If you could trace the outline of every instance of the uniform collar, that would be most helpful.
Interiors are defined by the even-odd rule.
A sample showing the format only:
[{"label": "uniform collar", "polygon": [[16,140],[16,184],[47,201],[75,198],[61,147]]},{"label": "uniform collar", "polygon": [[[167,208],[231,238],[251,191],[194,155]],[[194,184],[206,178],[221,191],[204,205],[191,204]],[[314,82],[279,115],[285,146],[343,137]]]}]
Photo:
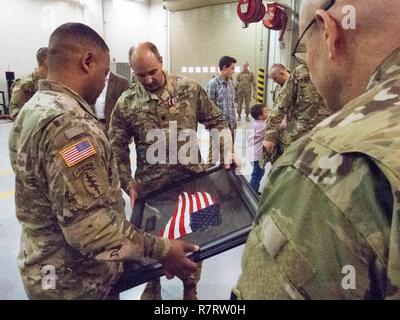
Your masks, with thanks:
[{"label": "uniform collar", "polygon": [[149,101],[150,100],[160,100],[165,101],[173,95],[174,88],[173,83],[173,77],[166,72],[164,70],[164,74],[166,81],[163,92],[162,93],[160,97],[153,93],[148,91],[139,83],[137,83],[140,89],[139,94],[146,97],[147,96]]},{"label": "uniform collar", "polygon": [[39,80],[39,85],[38,83],[39,90],[49,90],[58,92],[66,94],[72,97],[82,106],[84,110],[93,116],[96,117],[93,110],[92,109],[86,101],[77,93],[71,89],[64,85],[58,82],[49,80]]},{"label": "uniform collar", "polygon": [[368,91],[381,84],[387,81],[396,77],[400,76],[400,47],[396,49],[382,62],[373,75],[367,87]]}]

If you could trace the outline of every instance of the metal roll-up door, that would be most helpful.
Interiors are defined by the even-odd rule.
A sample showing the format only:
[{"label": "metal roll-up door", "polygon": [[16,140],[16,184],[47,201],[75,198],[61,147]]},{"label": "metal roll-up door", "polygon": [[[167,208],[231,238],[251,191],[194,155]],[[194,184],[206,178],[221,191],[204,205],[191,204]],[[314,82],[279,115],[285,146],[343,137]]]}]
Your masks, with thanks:
[{"label": "metal roll-up door", "polygon": [[228,55],[235,57],[238,61],[237,66],[240,67],[244,62],[249,62],[251,71],[256,75],[258,68],[265,66],[265,42],[266,30],[261,23],[251,24],[248,28],[244,28],[236,13],[237,3],[230,3],[221,5],[199,8],[189,10],[169,12],[170,28],[170,69],[173,74],[182,74],[197,81],[204,87],[214,74],[218,72],[218,62],[221,56]]}]

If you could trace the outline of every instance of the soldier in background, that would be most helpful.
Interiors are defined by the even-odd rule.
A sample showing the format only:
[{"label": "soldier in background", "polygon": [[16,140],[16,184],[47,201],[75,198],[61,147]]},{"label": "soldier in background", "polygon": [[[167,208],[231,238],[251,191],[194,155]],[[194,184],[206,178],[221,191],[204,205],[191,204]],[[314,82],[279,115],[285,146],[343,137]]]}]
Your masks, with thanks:
[{"label": "soldier in background", "polygon": [[[286,67],[282,64],[274,64],[270,69],[270,77],[276,84],[276,85],[272,93],[273,106],[272,111],[277,111],[277,99],[282,88],[288,80],[290,76],[290,73]],[[287,128],[287,116],[286,113],[278,129],[278,133],[276,139],[276,147],[271,151],[265,151],[264,156],[264,160],[262,164],[270,163],[272,164],[282,155],[283,151],[282,142],[281,143],[282,135],[282,131]]]},{"label": "soldier in background", "polygon": [[[135,73],[137,81],[120,97],[113,112],[109,133],[110,140],[118,166],[122,189],[130,196],[132,209],[139,193],[143,197],[150,192],[156,190],[173,183],[178,183],[184,179],[205,171],[206,167],[202,162],[184,165],[179,162],[174,164],[174,159],[166,159],[166,163],[150,164],[147,158],[147,151],[152,144],[146,140],[148,133],[153,129],[162,129],[167,138],[172,129],[171,124],[176,122],[177,134],[186,129],[197,130],[198,123],[204,124],[207,129],[219,129],[223,135],[223,141],[228,141],[225,151],[232,153],[232,142],[226,121],[216,105],[209,99],[206,93],[199,84],[183,76],[170,75],[163,71],[162,58],[156,46],[148,41],[137,45],[132,54],[131,64]],[[197,299],[197,284],[200,278],[200,267],[197,272],[187,277],[182,278],[184,286],[184,299]],[[161,289],[160,280],[149,282],[142,295],[141,299],[161,300]],[[129,145],[133,136],[136,147],[137,168],[134,179],[132,176]],[[177,150],[186,142],[178,142]],[[168,148],[175,147],[170,144]],[[225,168],[230,168],[228,163]]]},{"label": "soldier in background", "polygon": [[[400,2],[396,0],[345,0],[327,1],[303,0],[300,15],[300,39],[306,46],[307,60],[314,83],[332,111],[337,112],[321,123],[308,135],[292,144],[284,155],[278,160],[269,176],[269,182],[263,194],[257,216],[247,242],[242,262],[243,270],[233,296],[244,299],[400,299],[400,239],[399,235],[400,189],[400,46],[400,26],[398,19],[400,12]],[[351,4],[357,13],[357,29],[342,29],[343,8]]]},{"label": "soldier in background", "polygon": [[237,77],[237,81],[235,87],[237,103],[238,103],[237,108],[238,116],[237,121],[241,121],[241,118],[243,102],[245,103],[245,107],[246,121],[250,121],[249,115],[250,113],[250,105],[252,94],[252,92],[255,97],[256,87],[256,83],[255,78],[253,73],[249,71],[249,64],[245,63],[242,68],[244,69],[240,72]]},{"label": "soldier in background", "polygon": [[275,106],[275,103],[280,91],[289,78],[290,77],[290,73],[286,67],[282,64],[275,64],[271,66],[269,75],[270,77],[276,84],[275,88],[272,93],[272,100]]},{"label": "soldier in background", "polygon": [[10,116],[13,121],[21,109],[24,105],[38,90],[38,83],[39,79],[46,79],[48,71],[47,62],[48,47],[42,47],[36,52],[37,67],[34,72],[24,77],[15,80],[11,90],[12,90],[10,102]]},{"label": "soldier in background", "polygon": [[[295,69],[280,91],[268,120],[264,142],[264,146],[267,152],[274,153],[279,141],[283,152],[289,147],[289,145],[310,131],[320,122],[332,113],[327,107],[323,99],[318,93],[311,80],[308,68],[304,63]],[[287,115],[287,127],[281,132],[281,123]]]},{"label": "soldier in background", "polygon": [[92,29],[80,23],[67,23],[57,28],[50,37],[48,61],[49,69],[48,80],[39,81],[39,90],[21,111],[14,124],[9,141],[11,164],[16,176],[16,188],[15,197],[17,218],[23,227],[18,265],[27,295],[32,299],[107,299],[111,289],[123,270],[122,261],[127,260],[141,262],[148,258],[153,258],[161,262],[169,279],[175,275],[186,276],[197,270],[197,265],[184,255],[199,248],[181,241],[164,239],[147,234],[129,223],[125,216],[117,166],[111,147],[91,107],[103,89],[110,62],[109,51],[103,39]]}]

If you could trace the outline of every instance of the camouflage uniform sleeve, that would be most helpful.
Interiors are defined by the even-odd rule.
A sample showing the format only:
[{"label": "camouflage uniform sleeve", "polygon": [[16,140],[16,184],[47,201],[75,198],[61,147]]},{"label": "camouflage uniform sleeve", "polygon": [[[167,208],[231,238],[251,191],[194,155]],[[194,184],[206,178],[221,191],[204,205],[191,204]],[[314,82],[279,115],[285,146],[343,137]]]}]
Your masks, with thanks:
[{"label": "camouflage uniform sleeve", "polygon": [[19,112],[24,105],[33,95],[31,91],[22,81],[18,79],[14,83],[12,89],[11,97],[10,102],[10,117],[14,120],[17,116]]},{"label": "camouflage uniform sleeve", "polygon": [[129,131],[123,114],[121,108],[123,105],[123,101],[120,97],[111,115],[111,119],[108,134],[111,146],[113,150],[116,161],[118,164],[118,168],[121,184],[122,189],[128,194],[131,186],[136,186],[136,182],[132,176],[129,145],[133,136]]},{"label": "camouflage uniform sleeve", "polygon": [[225,159],[227,153],[232,153],[233,149],[232,142],[232,137],[226,121],[219,108],[215,104],[208,96],[204,89],[200,85],[196,84],[197,98],[197,117],[199,122],[204,125],[206,129],[218,129],[220,136],[220,152],[219,152],[221,159]]},{"label": "camouflage uniform sleeve", "polygon": [[265,137],[264,140],[271,141],[277,143],[279,135],[279,128],[286,114],[287,115],[295,100],[295,82],[294,73],[293,73],[283,87],[279,93],[277,98],[273,109],[270,114],[267,124]]},{"label": "camouflage uniform sleeve", "polygon": [[[335,174],[327,175],[324,170],[312,172],[306,163],[299,169],[289,166],[277,166],[270,175],[270,180],[260,202],[259,213],[256,223],[261,230],[261,238],[269,263],[264,267],[265,276],[270,279],[282,277],[275,274],[279,270],[283,273],[283,277],[295,285],[295,290],[303,294],[303,298],[316,299],[358,299],[385,298],[386,285],[390,286],[384,270],[387,265],[389,248],[390,221],[387,216],[394,206],[389,183],[372,162],[362,156],[351,154],[342,156],[336,165],[333,157],[330,162],[318,161],[324,167],[328,166],[338,168]],[[351,291],[342,286],[346,275],[343,270],[349,266],[357,273],[355,287]],[[384,295],[379,297],[369,296],[374,292]],[[295,269],[290,264],[296,264]],[[382,292],[376,288],[383,288]]]},{"label": "camouflage uniform sleeve", "polygon": [[[43,143],[46,159],[44,163],[47,181],[49,186],[49,200],[66,240],[70,246],[80,251],[83,255],[104,261],[117,261],[126,260],[141,261],[147,257],[159,259],[167,255],[170,246],[169,240],[155,237],[138,229],[126,220],[123,209],[122,196],[115,162],[110,146],[100,128],[94,127],[88,120],[62,115],[49,126],[47,138]],[[86,145],[86,156],[76,164],[70,165],[71,157],[65,154],[74,144],[82,142]]]}]

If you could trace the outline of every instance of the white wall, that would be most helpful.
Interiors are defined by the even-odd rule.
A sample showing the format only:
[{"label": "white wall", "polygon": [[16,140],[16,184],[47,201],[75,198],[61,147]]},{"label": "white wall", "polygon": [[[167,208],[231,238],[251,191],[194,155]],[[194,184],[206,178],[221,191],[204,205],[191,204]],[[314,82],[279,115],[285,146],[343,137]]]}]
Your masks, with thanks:
[{"label": "white wall", "polygon": [[0,90],[6,91],[5,71],[14,71],[17,78],[33,71],[36,65],[36,60],[35,56],[36,52],[39,47],[47,46],[49,36],[54,29],[61,24],[67,22],[83,22],[90,25],[100,33],[102,29],[101,1],[97,0],[85,0],[85,5],[80,2],[69,0],[64,1],[50,0],[2,0],[0,14],[0,41],[1,45],[0,56]]},{"label": "white wall", "polygon": [[167,12],[163,10],[162,1],[158,0],[153,1],[145,0],[1,0],[0,21],[0,90],[6,91],[5,71],[14,71],[17,78],[33,71],[36,65],[35,53],[39,47],[47,46],[50,34],[56,27],[66,22],[82,22],[92,27],[104,38],[110,48],[111,61],[114,57],[116,62],[128,62],[128,51],[131,46],[139,42],[149,40],[155,43],[164,57],[167,68],[168,56],[168,43]]},{"label": "white wall", "polygon": [[164,59],[164,68],[170,71],[169,51],[168,32],[169,34],[168,19],[168,11],[164,10],[162,3],[162,0],[152,0],[150,4],[149,20],[150,24],[149,33],[149,41],[153,42],[158,48],[160,52]]},{"label": "white wall", "polygon": [[88,25],[95,30],[102,36],[104,37],[104,28],[103,19],[102,4],[102,0],[84,0],[85,5],[84,7],[83,16],[83,20],[82,22]]},{"label": "white wall", "polygon": [[128,62],[128,52],[130,47],[138,43],[149,39],[150,32],[149,30],[151,25],[149,20],[150,10],[149,1],[106,0],[105,11],[105,39],[110,48],[111,61],[114,57],[117,62]]},{"label": "white wall", "polygon": [[1,23],[0,32],[0,36],[1,42],[4,46],[0,53],[1,68],[9,68],[19,74],[23,73],[32,69],[35,64],[35,53],[38,48],[43,46],[47,46],[49,36],[56,26],[67,21],[83,21],[83,9],[80,5],[67,3],[60,1],[38,0],[2,0],[2,9],[0,12],[0,19]]},{"label": "white wall", "polygon": [[110,48],[111,61],[114,57],[117,62],[128,62],[128,52],[130,47],[144,41],[151,41],[157,46],[161,54],[164,58],[164,66],[168,68],[168,17],[167,11],[163,9],[162,0],[154,0],[150,1],[144,0],[106,0],[105,13],[105,33],[104,37]]}]

